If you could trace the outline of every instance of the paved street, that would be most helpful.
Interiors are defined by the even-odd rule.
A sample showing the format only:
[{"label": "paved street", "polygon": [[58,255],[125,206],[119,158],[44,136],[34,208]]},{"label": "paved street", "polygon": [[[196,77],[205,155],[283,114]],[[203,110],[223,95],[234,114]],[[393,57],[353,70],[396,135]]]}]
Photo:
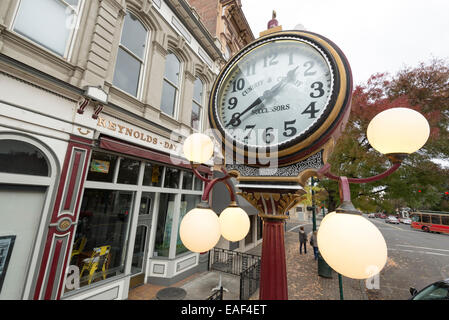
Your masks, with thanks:
[{"label": "paved street", "polygon": [[[382,218],[368,219],[377,226],[383,235],[386,241],[388,249],[388,259],[387,264],[381,272],[379,282],[379,289],[367,290],[368,298],[375,300],[404,300],[410,298],[409,288],[414,287],[419,290],[431,283],[443,279],[449,278],[449,235],[445,234],[427,233],[412,229],[410,225],[398,224],[387,224]],[[293,220],[289,220],[286,226],[286,230],[292,232],[298,232],[299,226],[304,225],[306,233],[312,232],[312,222],[304,222],[298,223]],[[317,219],[318,228],[321,219]]]},{"label": "paved street", "polygon": [[410,225],[398,224],[387,224],[382,218],[369,219],[377,226],[382,233],[387,243],[388,251],[388,259],[387,264],[380,274],[380,290],[370,290],[368,295],[370,299],[383,299],[388,300],[397,299],[401,300],[410,298],[409,288],[414,287],[419,290],[433,282],[444,279],[449,278],[449,235],[445,234],[427,233],[417,230],[412,229]]}]

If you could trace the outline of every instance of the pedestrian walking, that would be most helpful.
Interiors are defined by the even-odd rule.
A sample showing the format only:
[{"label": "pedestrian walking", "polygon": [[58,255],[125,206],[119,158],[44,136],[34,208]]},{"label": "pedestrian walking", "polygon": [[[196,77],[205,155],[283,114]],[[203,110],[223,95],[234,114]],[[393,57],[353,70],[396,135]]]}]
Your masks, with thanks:
[{"label": "pedestrian walking", "polygon": [[302,247],[304,247],[304,254],[307,254],[306,243],[307,245],[307,235],[304,230],[304,227],[302,226],[300,226],[299,235],[299,240],[300,246],[299,251],[301,255],[302,253]]},{"label": "pedestrian walking", "polygon": [[314,254],[314,259],[317,260],[318,258],[318,250],[317,235],[317,231],[313,231],[311,234],[310,239],[310,244],[313,248]]}]

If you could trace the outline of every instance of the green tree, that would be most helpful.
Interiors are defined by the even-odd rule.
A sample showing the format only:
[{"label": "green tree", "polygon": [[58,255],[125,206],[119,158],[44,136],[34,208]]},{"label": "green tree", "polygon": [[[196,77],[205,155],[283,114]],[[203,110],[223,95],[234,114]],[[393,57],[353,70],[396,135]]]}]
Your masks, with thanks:
[{"label": "green tree", "polygon": [[[354,88],[351,114],[344,133],[340,138],[329,160],[333,174],[356,178],[369,177],[383,172],[391,166],[390,161],[383,155],[374,150],[369,143],[366,136],[367,127],[372,118],[380,112],[395,107],[404,107],[413,109],[423,114],[429,122],[431,129],[431,134],[426,145],[417,152],[407,157],[397,171],[388,177],[379,181],[363,184],[351,184],[351,194],[354,205],[364,211],[371,212],[379,210],[393,212],[395,208],[403,206],[424,209],[443,210],[447,205],[442,194],[449,180],[449,170],[434,162],[435,158],[449,161],[449,67],[447,62],[442,60],[433,60],[426,64],[422,63],[416,68],[405,68],[392,77],[387,74],[375,74],[365,83]],[[332,210],[331,205],[339,202],[338,182],[322,180],[319,185],[329,193],[328,206]]]}]

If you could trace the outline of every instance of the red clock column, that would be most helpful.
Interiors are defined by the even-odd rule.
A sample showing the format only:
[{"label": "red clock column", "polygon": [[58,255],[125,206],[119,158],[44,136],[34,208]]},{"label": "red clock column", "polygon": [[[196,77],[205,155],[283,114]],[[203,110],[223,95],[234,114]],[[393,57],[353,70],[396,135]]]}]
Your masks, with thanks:
[{"label": "red clock column", "polygon": [[286,264],[285,246],[284,241],[284,223],[287,218],[286,212],[298,202],[303,190],[294,193],[290,190],[274,190],[269,193],[265,190],[249,189],[245,189],[240,195],[258,209],[259,215],[263,221],[263,235],[260,279],[259,300],[288,300],[288,290]]},{"label": "red clock column", "polygon": [[288,300],[288,292],[286,266],[286,261],[284,239],[284,219],[277,219],[263,218],[263,232],[262,255],[261,264],[260,283],[259,296],[260,300]]}]

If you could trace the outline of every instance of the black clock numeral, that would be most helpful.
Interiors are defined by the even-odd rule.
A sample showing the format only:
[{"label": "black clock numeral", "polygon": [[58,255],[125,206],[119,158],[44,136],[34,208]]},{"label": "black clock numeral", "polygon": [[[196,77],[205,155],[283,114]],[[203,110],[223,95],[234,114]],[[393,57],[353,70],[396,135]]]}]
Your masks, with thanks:
[{"label": "black clock numeral", "polygon": [[314,66],[315,65],[314,61],[306,61],[303,66],[307,68],[304,73],[304,76],[312,76],[316,74],[316,71],[310,71]]},{"label": "black clock numeral", "polygon": [[[314,98],[318,98],[322,97],[325,93],[323,86],[324,86],[322,82],[314,82],[311,86],[311,88],[315,90],[315,91],[310,94],[310,97]],[[315,96],[315,92],[316,94]]]},{"label": "black clock numeral", "polygon": [[242,78],[232,82],[233,90],[232,92],[235,92],[243,90],[245,86],[245,80]]},{"label": "black clock numeral", "polygon": [[249,130],[247,134],[243,139],[245,142],[246,143],[248,143],[248,140],[251,134],[256,126],[257,125],[246,125],[245,129],[246,130],[244,131]]},{"label": "black clock numeral", "polygon": [[270,132],[275,129],[271,127],[269,127],[264,130],[263,135],[264,141],[268,144],[272,143],[274,141],[275,137],[273,133]]},{"label": "black clock numeral", "polygon": [[234,127],[238,127],[241,123],[240,117],[240,113],[238,112],[232,115],[231,119],[228,124],[228,125],[226,126],[231,125]]},{"label": "black clock numeral", "polygon": [[315,114],[319,112],[320,110],[321,109],[316,109],[315,104],[316,106],[316,102],[311,102],[307,108],[301,113],[304,114],[310,114],[310,115],[309,119],[316,118]]},{"label": "black clock numeral", "polygon": [[236,97],[231,97],[233,98],[230,98],[228,102],[229,104],[228,109],[231,110],[235,108],[237,106],[238,100]]},{"label": "black clock numeral", "polygon": [[286,137],[291,137],[297,134],[297,129],[293,126],[296,122],[296,119],[293,120],[289,121],[285,121],[284,124],[284,128],[285,132],[283,132],[283,135]]}]

